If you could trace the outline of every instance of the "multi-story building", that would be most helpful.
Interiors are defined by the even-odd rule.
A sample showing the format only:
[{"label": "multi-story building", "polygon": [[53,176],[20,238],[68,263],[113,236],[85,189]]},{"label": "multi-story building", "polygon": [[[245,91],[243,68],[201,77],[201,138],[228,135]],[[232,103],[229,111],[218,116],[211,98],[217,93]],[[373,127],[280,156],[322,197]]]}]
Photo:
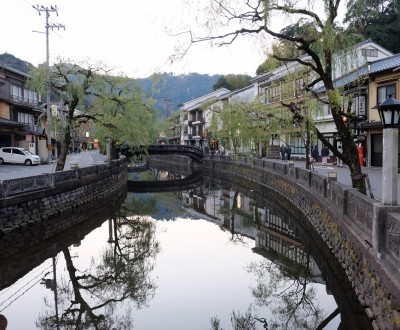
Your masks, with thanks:
[{"label": "multi-story building", "polygon": [[15,146],[22,147],[40,156],[42,161],[45,162],[47,157],[46,126],[41,127],[39,122],[46,110],[39,107],[39,98],[37,93],[26,88],[26,83],[29,76],[22,72],[5,65],[0,64],[0,146]]},{"label": "multi-story building", "polygon": [[203,106],[207,103],[211,104],[230,92],[230,91],[224,88],[222,88],[182,104],[179,110],[180,114],[181,128],[181,144],[192,145],[200,145],[202,139],[206,138],[207,129],[210,125],[210,110]]},{"label": "multi-story building", "polygon": [[[368,90],[368,80],[360,80],[360,72],[366,73],[369,64],[387,58],[393,54],[377,44],[369,40],[355,45],[352,49],[346,52],[335,54],[334,59],[334,72],[333,77],[338,88],[341,88],[343,95],[348,95],[352,101],[352,108],[348,110],[353,112],[362,120],[367,120],[366,105]],[[291,62],[262,75],[255,77],[252,81],[257,87],[260,96],[264,98],[266,106],[273,112],[276,109],[282,108],[282,104],[299,103],[303,102],[303,86],[314,79],[313,74],[307,71],[304,71],[305,67],[295,62]],[[336,126],[333,120],[330,108],[327,104],[321,104],[317,111],[309,109],[309,114],[312,113],[315,124],[318,129],[331,144],[336,145],[337,133]],[[305,135],[294,122],[293,127],[286,127],[279,137],[275,135],[271,136],[271,145],[286,144],[291,146],[293,156],[299,155],[304,157],[305,153],[304,141]],[[321,83],[315,86],[315,91],[320,94],[320,98],[324,98],[324,89]],[[303,56],[302,61],[309,61],[309,56]],[[317,137],[312,140],[317,144]],[[319,143],[319,151],[321,148],[321,143]],[[360,131],[354,133],[360,135]],[[346,103],[342,106],[346,108]],[[303,111],[308,111],[303,107]]]},{"label": "multi-story building", "polygon": [[365,152],[366,164],[372,166],[382,166],[382,158],[383,148],[382,143],[383,139],[382,130],[382,126],[377,109],[375,107],[388,98],[392,98],[400,100],[400,54],[399,54],[371,63],[368,68],[368,76],[369,80],[367,104],[366,108],[368,112],[367,119],[359,125],[360,127],[365,134]]}]

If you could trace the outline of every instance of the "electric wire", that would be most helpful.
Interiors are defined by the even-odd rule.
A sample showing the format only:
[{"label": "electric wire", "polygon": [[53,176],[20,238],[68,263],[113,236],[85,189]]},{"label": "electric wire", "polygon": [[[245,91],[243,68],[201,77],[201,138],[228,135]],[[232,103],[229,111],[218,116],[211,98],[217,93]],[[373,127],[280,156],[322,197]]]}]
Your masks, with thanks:
[{"label": "electric wire", "polygon": [[[33,278],[15,292],[10,296],[2,302],[0,303],[0,307],[4,305],[4,303],[5,303],[17,294],[24,288],[34,280],[35,280],[39,277],[41,278],[35,282],[29,287],[19,295],[13,299],[10,303],[0,310],[1,313],[13,303],[26,293],[44,278],[48,275],[54,272],[50,271],[49,271],[42,276],[41,275],[48,269],[53,267],[53,263],[39,274]],[[57,266],[59,255],[57,255],[55,263]]]}]

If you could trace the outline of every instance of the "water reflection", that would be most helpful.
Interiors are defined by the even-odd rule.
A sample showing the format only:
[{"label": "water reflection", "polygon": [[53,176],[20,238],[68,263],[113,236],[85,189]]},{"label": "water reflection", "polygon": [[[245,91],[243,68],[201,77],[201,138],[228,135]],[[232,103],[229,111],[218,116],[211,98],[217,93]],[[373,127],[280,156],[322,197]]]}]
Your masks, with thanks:
[{"label": "water reflection", "polygon": [[[45,294],[34,291],[28,298],[22,296],[14,302],[21,313],[33,310],[36,327],[43,329],[223,329],[304,329],[371,328],[361,308],[356,305],[342,274],[334,260],[326,260],[329,250],[325,251],[318,236],[294,210],[284,210],[271,199],[267,199],[255,189],[250,191],[233,184],[205,178],[204,182],[190,189],[165,193],[141,193],[129,194],[122,205],[115,207],[104,205],[109,210],[86,228],[76,227],[51,241],[43,242],[38,250],[49,251],[39,258],[28,249],[16,259],[27,265],[15,268],[15,276],[11,277],[10,260],[0,263],[1,270],[0,281],[1,286],[0,297],[8,294],[6,288],[32,269],[28,275],[35,278],[49,289]],[[142,174],[148,179],[156,176],[164,180],[186,177],[181,173],[150,171]],[[0,298],[0,314],[7,316],[11,308]],[[18,326],[15,314],[11,328],[30,329],[34,327]],[[34,267],[46,269],[38,275],[33,275]],[[45,307],[35,308],[44,296]],[[129,177],[139,179],[138,174],[132,172]],[[14,260],[14,265],[22,263]]]},{"label": "water reflection", "polygon": [[[297,211],[287,212],[271,200],[265,200],[265,195],[246,190],[231,183],[226,183],[208,179],[202,185],[191,190],[182,192],[183,205],[201,214],[199,216],[219,224],[223,228],[231,232],[231,242],[236,244],[244,242],[244,237],[250,237],[256,242],[252,250],[266,259],[250,263],[246,269],[256,277],[256,285],[251,288],[254,304],[259,307],[267,308],[267,315],[258,316],[252,312],[253,308],[251,304],[247,311],[237,312],[233,311],[231,315],[232,327],[236,329],[239,324],[249,329],[261,325],[265,329],[323,329],[330,324],[331,328],[338,327],[372,329],[371,324],[339,265],[321,239],[301,216],[293,216]],[[320,306],[316,288],[318,284],[325,286],[328,294],[333,288],[338,305],[333,304],[328,311]],[[220,329],[218,314],[211,319],[212,329]],[[325,271],[329,269],[329,273],[323,274],[315,259],[321,263]],[[331,260],[326,260],[327,254]],[[329,278],[330,282],[325,281]]]},{"label": "water reflection", "polygon": [[[109,239],[110,245],[100,253],[97,257],[93,256],[90,265],[86,264],[82,267],[77,266],[79,255],[72,256],[69,248],[63,248],[62,253],[66,266],[66,276],[62,276],[53,288],[58,294],[58,299],[48,304],[48,308],[38,319],[36,326],[42,329],[52,329],[56,328],[71,329],[133,329],[132,312],[130,308],[122,309],[119,305],[127,299],[137,308],[141,308],[154,296],[156,285],[149,275],[154,267],[154,259],[159,251],[159,245],[154,236],[154,223],[142,216],[135,215],[128,207],[124,206],[118,212],[117,216],[110,220],[111,235]],[[58,310],[62,312],[58,317]]]}]

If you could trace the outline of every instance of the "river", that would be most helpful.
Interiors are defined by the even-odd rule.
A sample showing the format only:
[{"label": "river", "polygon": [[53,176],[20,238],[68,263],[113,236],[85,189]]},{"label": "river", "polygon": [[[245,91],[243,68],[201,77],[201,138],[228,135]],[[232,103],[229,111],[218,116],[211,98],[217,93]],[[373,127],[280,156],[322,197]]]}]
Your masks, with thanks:
[{"label": "river", "polygon": [[[205,182],[193,189],[171,192],[147,193],[128,193],[122,204],[114,207],[112,216],[95,219],[84,228],[73,228],[61,236],[67,241],[63,245],[60,238],[43,243],[46,251],[57,245],[53,254],[40,257],[41,251],[27,251],[16,260],[15,275],[8,286],[3,283],[0,293],[0,312],[8,321],[7,329],[16,330],[43,329],[196,329],[317,329],[331,314],[331,319],[324,329],[337,329],[342,321],[344,328],[365,322],[365,315],[356,316],[359,306],[350,307],[349,315],[343,315],[343,306],[353,305],[354,301],[343,302],[344,295],[333,278],[339,277],[334,273],[323,273],[328,269],[335,269],[335,265],[327,267],[317,249],[309,228],[302,228],[298,221],[267,201],[263,202],[248,192],[216,182]],[[168,172],[153,171],[141,174],[146,180],[154,174],[160,179],[170,179]]]}]

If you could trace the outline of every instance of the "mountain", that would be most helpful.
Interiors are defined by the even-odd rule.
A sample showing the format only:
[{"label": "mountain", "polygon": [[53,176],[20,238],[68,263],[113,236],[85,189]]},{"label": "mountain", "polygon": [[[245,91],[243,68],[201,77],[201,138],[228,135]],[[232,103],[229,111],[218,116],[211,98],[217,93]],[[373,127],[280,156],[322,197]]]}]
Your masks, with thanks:
[{"label": "mountain", "polygon": [[[159,111],[160,117],[165,118],[178,109],[178,105],[211,92],[213,91],[213,87],[223,75],[212,75],[193,73],[186,75],[175,75],[172,73],[159,73],[147,78],[140,78],[135,80],[148,97],[155,99],[155,106]],[[34,66],[30,63],[22,60],[8,53],[0,54],[0,63],[28,74]]]},{"label": "mountain", "polygon": [[18,58],[13,55],[6,53],[2,54],[0,54],[0,64],[4,64],[2,65],[8,66],[14,69],[22,72],[28,74],[34,67],[31,63],[22,60]]},{"label": "mountain", "polygon": [[156,100],[155,106],[160,112],[160,116],[164,118],[167,117],[172,113],[177,110],[179,105],[183,103],[204,95],[213,91],[213,87],[222,75],[213,75],[193,73],[186,75],[175,75],[172,73],[163,73],[161,74],[156,74],[147,78],[137,79],[137,81],[146,94]]}]

